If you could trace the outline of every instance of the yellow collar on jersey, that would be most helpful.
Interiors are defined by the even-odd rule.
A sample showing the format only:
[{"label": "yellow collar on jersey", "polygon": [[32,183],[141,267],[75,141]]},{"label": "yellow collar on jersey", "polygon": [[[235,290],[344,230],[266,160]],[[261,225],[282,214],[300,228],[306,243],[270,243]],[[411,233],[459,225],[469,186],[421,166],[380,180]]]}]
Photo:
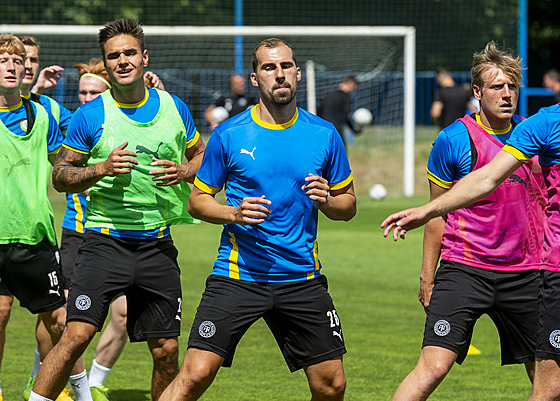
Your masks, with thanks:
[{"label": "yellow collar on jersey", "polygon": [[294,115],[288,122],[280,124],[271,124],[266,122],[262,120],[257,116],[256,109],[258,105],[251,108],[251,116],[256,123],[261,126],[265,128],[276,130],[280,130],[290,128],[296,121],[298,117],[298,107]]},{"label": "yellow collar on jersey", "polygon": [[502,135],[507,133],[511,130],[512,126],[510,122],[508,128],[500,130],[495,130],[491,128],[486,126],[482,123],[480,118],[479,113],[476,113],[476,122],[484,128],[489,134],[494,135]]},{"label": "yellow collar on jersey", "polygon": [[113,101],[114,99],[116,105],[120,108],[132,109],[141,107],[142,106],[147,102],[149,95],[147,87],[144,87],[145,91],[144,99],[137,103],[131,104],[125,103],[121,103],[117,101],[113,98]]},{"label": "yellow collar on jersey", "polygon": [[16,110],[22,106],[22,102],[20,99],[19,103],[13,106],[5,107],[0,107],[0,112],[8,112]]}]

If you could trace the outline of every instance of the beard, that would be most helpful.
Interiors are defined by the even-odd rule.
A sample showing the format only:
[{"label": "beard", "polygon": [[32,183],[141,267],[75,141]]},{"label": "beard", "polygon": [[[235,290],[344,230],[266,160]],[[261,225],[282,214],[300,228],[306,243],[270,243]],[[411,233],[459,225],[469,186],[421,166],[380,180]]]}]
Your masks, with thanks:
[{"label": "beard", "polygon": [[[268,102],[274,105],[279,106],[284,106],[290,104],[294,99],[296,95],[297,90],[297,86],[294,84],[293,86],[286,82],[279,84],[275,84],[272,89],[272,90],[261,94],[261,96]],[[276,91],[280,86],[287,87],[288,91],[280,93]]]}]

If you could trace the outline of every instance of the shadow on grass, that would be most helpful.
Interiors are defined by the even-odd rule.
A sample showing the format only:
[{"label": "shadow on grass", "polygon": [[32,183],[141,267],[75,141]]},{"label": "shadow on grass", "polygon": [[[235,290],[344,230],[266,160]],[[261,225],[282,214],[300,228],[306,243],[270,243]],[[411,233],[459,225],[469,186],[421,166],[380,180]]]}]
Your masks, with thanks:
[{"label": "shadow on grass", "polygon": [[111,401],[140,401],[151,400],[151,395],[149,390],[129,389],[111,389],[108,396]]}]

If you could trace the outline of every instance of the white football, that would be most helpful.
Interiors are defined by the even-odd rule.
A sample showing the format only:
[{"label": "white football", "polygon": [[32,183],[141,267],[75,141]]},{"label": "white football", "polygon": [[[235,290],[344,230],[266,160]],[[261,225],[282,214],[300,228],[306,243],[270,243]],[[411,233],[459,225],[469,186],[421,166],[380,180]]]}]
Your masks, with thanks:
[{"label": "white football", "polygon": [[217,123],[220,123],[224,121],[228,118],[229,118],[229,113],[224,107],[218,106],[220,107],[215,107],[211,112],[212,119]]},{"label": "white football", "polygon": [[371,111],[365,108],[359,108],[352,113],[352,118],[355,124],[362,126],[366,126],[371,124],[372,122],[373,117]]},{"label": "white football", "polygon": [[374,184],[369,190],[369,197],[372,199],[376,200],[380,200],[384,199],[387,195],[387,191],[385,187],[381,184]]}]

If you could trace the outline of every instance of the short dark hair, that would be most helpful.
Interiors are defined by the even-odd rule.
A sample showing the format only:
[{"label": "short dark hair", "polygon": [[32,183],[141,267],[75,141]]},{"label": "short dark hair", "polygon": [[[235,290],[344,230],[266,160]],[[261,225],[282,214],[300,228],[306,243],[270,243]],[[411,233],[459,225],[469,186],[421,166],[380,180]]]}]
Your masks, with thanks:
[{"label": "short dark hair", "polygon": [[277,38],[269,38],[262,41],[254,50],[252,54],[252,64],[253,72],[257,72],[258,63],[258,59],[256,55],[257,51],[262,47],[270,48],[270,49],[278,47],[282,45],[286,46],[291,50],[292,54],[292,58],[295,64],[297,65],[295,53],[293,49],[288,43],[281,39]]},{"label": "short dark hair", "polygon": [[560,74],[558,70],[554,69],[549,69],[544,75],[553,80],[560,82]]},{"label": "short dark hair", "polygon": [[346,75],[341,79],[341,83],[352,83],[356,85],[358,85],[358,81],[356,77],[353,75]]},{"label": "short dark hair", "polygon": [[17,37],[19,38],[22,43],[26,46],[37,47],[37,49],[40,49],[40,47],[37,41],[33,36],[25,35],[18,35]]},{"label": "short dark hair", "polygon": [[139,43],[142,53],[144,50],[144,32],[139,22],[131,19],[119,19],[108,23],[99,31],[98,38],[98,45],[101,49],[101,50],[104,55],[104,46],[108,40],[119,35],[126,35],[133,36]]}]

